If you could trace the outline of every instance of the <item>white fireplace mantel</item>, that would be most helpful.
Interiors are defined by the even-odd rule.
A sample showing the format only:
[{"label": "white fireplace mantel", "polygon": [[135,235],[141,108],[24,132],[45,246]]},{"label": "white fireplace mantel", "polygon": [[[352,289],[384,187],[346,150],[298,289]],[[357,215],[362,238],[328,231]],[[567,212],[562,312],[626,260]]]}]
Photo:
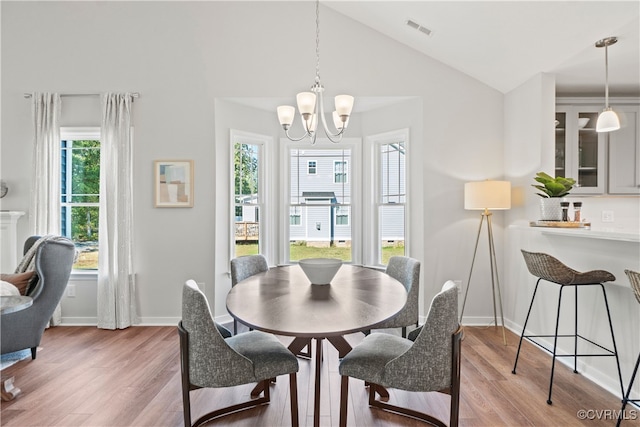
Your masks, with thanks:
[{"label": "white fireplace mantel", "polygon": [[19,211],[0,211],[0,270],[4,273],[12,273],[17,266],[18,260],[17,226],[17,223],[20,218],[25,215],[25,212]]}]

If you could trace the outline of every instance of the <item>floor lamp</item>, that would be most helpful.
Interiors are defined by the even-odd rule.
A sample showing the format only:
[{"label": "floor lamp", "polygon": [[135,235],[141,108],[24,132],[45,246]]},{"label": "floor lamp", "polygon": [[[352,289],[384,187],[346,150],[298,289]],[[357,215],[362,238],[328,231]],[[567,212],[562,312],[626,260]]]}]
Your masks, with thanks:
[{"label": "floor lamp", "polygon": [[482,210],[481,218],[479,226],[470,270],[461,312],[460,319],[461,324],[468,293],[479,241],[484,220],[486,217],[488,236],[490,263],[494,317],[495,325],[497,328],[496,299],[496,290],[497,290],[502,326],[503,341],[505,346],[507,344],[504,323],[502,302],[500,286],[495,251],[495,247],[491,222],[492,214],[491,210],[508,210],[511,206],[511,183],[508,181],[500,181],[487,180],[478,182],[469,182],[465,184],[465,210]]}]

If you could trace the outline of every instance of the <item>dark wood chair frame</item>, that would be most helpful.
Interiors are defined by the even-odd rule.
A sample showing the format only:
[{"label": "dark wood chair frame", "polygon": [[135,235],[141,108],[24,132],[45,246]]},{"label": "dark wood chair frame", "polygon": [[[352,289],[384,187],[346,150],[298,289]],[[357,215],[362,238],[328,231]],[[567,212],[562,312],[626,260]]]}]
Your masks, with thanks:
[{"label": "dark wood chair frame", "polygon": [[[461,342],[464,336],[462,325],[452,335],[451,387],[437,391],[451,396],[450,407],[450,414],[449,427],[457,427],[459,419],[460,383],[461,347]],[[411,409],[386,403],[389,399],[388,394],[384,388],[376,384],[368,383],[369,389],[369,405],[380,409],[418,419],[439,427],[448,427],[444,422],[428,414]],[[340,420],[340,427],[346,427],[347,422],[348,387],[349,376],[342,376],[341,381]],[[380,391],[380,399],[376,399],[375,394]]]},{"label": "dark wood chair frame", "polygon": [[[184,427],[197,427],[213,419],[239,411],[244,409],[256,407],[270,402],[269,386],[272,379],[266,379],[262,381],[263,385],[263,396],[258,398],[212,411],[200,417],[192,425],[191,417],[190,391],[203,388],[191,383],[189,377],[189,340],[188,333],[183,327],[181,321],[178,326],[178,330],[180,338],[180,352],[183,404]],[[289,375],[292,426],[299,427],[298,412],[297,383],[297,376],[295,372]]]}]

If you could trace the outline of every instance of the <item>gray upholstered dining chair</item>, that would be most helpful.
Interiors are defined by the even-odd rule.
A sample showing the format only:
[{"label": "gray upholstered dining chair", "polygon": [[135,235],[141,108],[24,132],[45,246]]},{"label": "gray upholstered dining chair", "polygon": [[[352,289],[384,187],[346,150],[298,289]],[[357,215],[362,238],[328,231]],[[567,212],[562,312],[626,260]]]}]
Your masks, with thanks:
[{"label": "gray upholstered dining chair", "polygon": [[27,349],[31,349],[32,360],[36,358],[36,352],[41,340],[42,335],[66,289],[76,254],[74,245],[72,241],[62,236],[31,236],[26,241],[24,247],[25,257],[21,263],[28,263],[28,269],[34,268],[35,276],[25,294],[33,298],[33,304],[26,309],[10,313],[2,314],[0,321],[0,339],[1,355]]},{"label": "gray upholstered dining chair", "polygon": [[428,414],[412,409],[389,404],[377,399],[375,393],[382,387],[394,388],[407,391],[422,392],[435,391],[451,395],[449,426],[458,426],[460,383],[460,370],[462,329],[458,322],[458,292],[454,282],[448,280],[432,301],[426,321],[415,340],[411,341],[391,334],[377,333],[369,335],[341,360],[339,367],[339,372],[341,376],[340,427],[346,426],[347,418],[348,389],[349,377],[358,378],[369,384],[369,405],[393,412],[414,417],[438,426],[446,426],[442,421]]},{"label": "gray upholstered dining chair", "polygon": [[289,374],[290,380],[290,395],[292,426],[298,426],[297,378],[298,364],[297,359],[274,335],[258,331],[242,333],[225,339],[220,333],[216,323],[213,319],[207,299],[193,280],[188,280],[183,287],[182,302],[182,319],[178,326],[179,330],[184,423],[185,427],[191,427],[191,414],[190,391],[202,388],[216,388],[229,387],[257,382],[263,385],[263,397],[257,398],[209,412],[194,422],[194,427],[223,415],[268,403],[270,399],[269,391],[270,379],[280,375]]},{"label": "gray upholstered dining chair", "polygon": [[[398,328],[402,328],[402,337],[407,337],[407,326],[413,325],[418,326],[419,304],[419,290],[420,262],[415,259],[404,256],[393,256],[389,260],[386,270],[386,273],[403,284],[407,292],[407,300],[405,305],[399,313],[392,318],[376,326],[376,329]],[[364,331],[367,334],[371,331]]]},{"label": "gray upholstered dining chair", "polygon": [[[235,286],[239,282],[249,277],[259,273],[268,271],[269,267],[266,258],[260,254],[255,255],[248,255],[235,258],[231,260],[231,276],[232,286]],[[233,333],[237,335],[237,320],[234,318],[234,324]]]}]

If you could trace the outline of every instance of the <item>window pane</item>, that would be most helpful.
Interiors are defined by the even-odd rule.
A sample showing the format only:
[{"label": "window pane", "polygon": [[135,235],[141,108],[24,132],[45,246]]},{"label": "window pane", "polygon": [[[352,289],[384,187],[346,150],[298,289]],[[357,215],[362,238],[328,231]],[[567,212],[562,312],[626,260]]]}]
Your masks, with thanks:
[{"label": "window pane", "polygon": [[234,157],[234,176],[235,202],[245,204],[251,203],[258,204],[259,184],[259,146],[250,144],[235,144]]},{"label": "window pane", "polygon": [[[339,258],[345,261],[351,261],[351,224],[349,216],[351,189],[347,182],[348,164],[351,158],[351,149],[332,149],[315,148],[303,150],[290,149],[290,221],[289,234],[290,248],[289,261],[297,261],[304,258],[321,257]],[[313,166],[314,174],[310,171]]]},{"label": "window pane", "polygon": [[260,145],[243,143],[234,143],[234,197],[235,237],[234,256],[252,255],[260,253],[260,209],[258,205],[260,201],[259,189]]},{"label": "window pane", "polygon": [[98,248],[99,236],[98,232],[99,206],[72,206],[66,209],[63,206],[63,215],[70,214],[66,221],[62,221],[66,224],[67,229],[66,231],[74,242],[78,251],[78,258],[73,267],[75,269],[98,269]]},{"label": "window pane", "polygon": [[[99,217],[100,167],[100,139],[66,139],[61,141],[61,230],[62,234],[73,240],[78,251],[78,258],[72,268],[86,270],[94,270],[98,268]],[[96,131],[96,138],[100,132]]]},{"label": "window pane", "polygon": [[[259,254],[259,238],[260,234],[259,213],[259,207],[255,206],[248,206],[239,206],[242,212],[240,217],[236,216],[235,229],[235,252],[234,256],[252,255]],[[238,205],[236,209],[237,212]]]},{"label": "window pane", "polygon": [[380,263],[386,265],[390,257],[396,255],[405,255],[405,220],[404,222],[405,209],[403,205],[384,205],[379,207],[379,222],[381,241],[381,246]]},{"label": "window pane", "polygon": [[406,188],[405,177],[405,151],[404,142],[397,142],[399,143],[380,144],[380,180],[381,186],[380,191],[382,203],[405,203]]}]

